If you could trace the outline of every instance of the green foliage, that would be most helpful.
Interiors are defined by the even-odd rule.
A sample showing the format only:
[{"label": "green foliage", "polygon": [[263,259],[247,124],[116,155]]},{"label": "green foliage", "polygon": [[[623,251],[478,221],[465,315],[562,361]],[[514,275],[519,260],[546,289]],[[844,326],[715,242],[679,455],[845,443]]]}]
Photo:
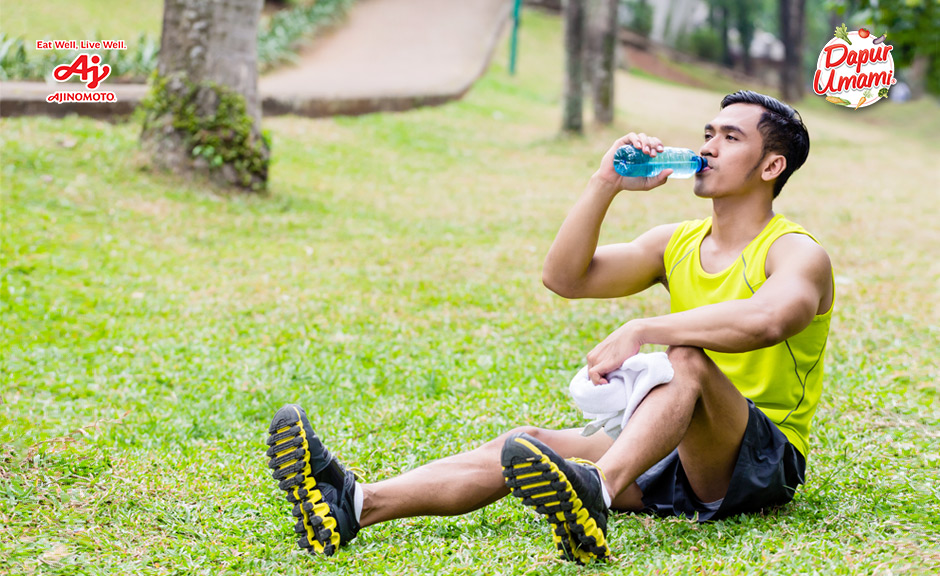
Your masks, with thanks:
[{"label": "green foliage", "polygon": [[679,41],[679,49],[690,52],[699,58],[707,61],[720,62],[722,58],[722,43],[718,32],[711,28],[704,27],[696,29],[690,34]]},{"label": "green foliage", "polygon": [[925,86],[928,92],[935,95],[940,95],[940,7],[935,0],[881,0],[871,11],[870,23],[880,33],[886,31],[888,35],[887,42],[894,46],[892,53],[896,67],[903,68],[910,66],[916,56],[927,59]]},{"label": "green foliage", "polygon": [[[289,9],[276,12],[270,19],[267,26],[259,30],[257,44],[259,68],[263,71],[283,62],[292,60],[300,43],[323,27],[334,23],[343,17],[354,0],[319,0],[311,5],[300,3]],[[29,50],[25,39],[0,33],[0,80],[37,80],[51,75],[54,66],[72,61],[80,52],[56,50],[36,52]],[[112,67],[111,79],[119,79],[123,81],[144,81],[158,66],[159,41],[141,32],[136,41],[127,41],[127,50],[114,50],[80,51],[84,53],[100,54],[104,63]],[[91,38],[100,38],[101,34],[93,33]]]},{"label": "green foliage", "polygon": [[41,78],[47,74],[51,74],[53,67],[59,63],[54,54],[42,53],[37,57],[30,57],[27,51],[25,41],[18,37],[11,37],[4,33],[0,32],[0,80],[9,80],[29,78]]},{"label": "green foliage", "polygon": [[844,15],[850,19],[851,27],[865,26],[876,36],[887,31],[887,43],[894,47],[892,54],[896,68],[903,69],[909,67],[917,56],[926,59],[925,86],[928,93],[940,96],[940,6],[936,0],[880,0],[876,2],[869,0],[846,0],[835,3],[829,3],[828,7],[840,15]]},{"label": "green foliage", "polygon": [[[0,32],[0,80],[40,79],[51,76],[55,66],[70,62],[80,53],[98,54],[102,56],[102,61],[112,67],[110,79],[135,80],[141,81],[157,68],[159,44],[144,34],[140,34],[136,41],[127,42],[128,50],[117,50],[51,50],[30,53],[22,37],[9,37]],[[97,34],[92,34],[96,38],[101,36]]]},{"label": "green foliage", "polygon": [[259,138],[254,135],[253,120],[247,113],[244,97],[229,88],[212,83],[193,83],[183,79],[173,79],[153,74],[151,90],[137,111],[143,119],[143,132],[157,131],[157,138],[168,121],[174,132],[182,138],[185,146],[194,158],[203,160],[212,173],[226,165],[235,170],[235,184],[247,189],[263,190],[267,182],[270,143],[264,134]]},{"label": "green foliage", "polygon": [[648,0],[621,0],[621,4],[625,5],[629,8],[631,16],[629,23],[626,27],[647,38],[652,30],[654,11]]},{"label": "green foliage", "polygon": [[258,56],[260,67],[265,70],[282,62],[292,60],[299,43],[319,29],[335,22],[343,17],[354,0],[319,0],[309,5],[298,5],[289,10],[278,11],[271,17],[267,27],[258,34]]}]

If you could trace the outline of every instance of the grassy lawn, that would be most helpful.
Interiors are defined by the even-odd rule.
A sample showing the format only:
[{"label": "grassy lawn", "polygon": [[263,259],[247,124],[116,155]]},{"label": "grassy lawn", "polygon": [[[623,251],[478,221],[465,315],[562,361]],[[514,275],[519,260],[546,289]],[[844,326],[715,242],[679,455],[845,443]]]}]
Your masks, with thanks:
[{"label": "grassy lawn", "polygon": [[[540,286],[541,263],[558,227],[609,143],[629,129],[656,134],[669,144],[696,147],[723,94],[620,75],[617,126],[590,129],[584,138],[559,138],[561,31],[558,20],[529,11],[522,28],[518,77],[507,76],[503,50],[486,76],[461,103],[404,113],[333,119],[267,118],[273,141],[272,194],[265,198],[219,196],[201,184],[151,172],[137,151],[139,127],[78,118],[0,120],[2,235],[0,296],[0,574],[533,574],[632,573],[928,574],[940,570],[940,409],[936,352],[940,347],[935,137],[940,111],[928,101],[897,107],[885,102],[854,113],[810,101],[801,106],[813,139],[811,158],[785,188],[776,209],[815,233],[834,260],[838,294],[827,363],[827,388],[816,417],[807,484],[784,510],[705,525],[633,515],[612,515],[609,537],[616,561],[582,569],[555,559],[544,521],[509,499],[464,517],[404,519],[368,529],[332,559],[309,557],[295,547],[289,510],[265,466],[264,442],[270,417],[284,402],[301,402],[330,449],[374,481],[476,445],[516,425],[577,426],[584,422],[567,397],[567,383],[593,345],[629,318],[668,312],[668,295],[661,289],[620,301],[564,301]],[[710,205],[693,197],[689,181],[676,181],[649,193],[623,194],[610,211],[601,242],[628,240],[656,224],[707,215]]]},{"label": "grassy lawn", "polygon": [[136,40],[142,32],[158,39],[161,31],[163,8],[163,0],[123,0],[119,2],[77,0],[43,0],[39,2],[4,0],[2,8],[2,19],[0,29],[9,36],[26,38],[28,45],[35,47],[35,39],[79,40],[122,39],[130,43]]}]

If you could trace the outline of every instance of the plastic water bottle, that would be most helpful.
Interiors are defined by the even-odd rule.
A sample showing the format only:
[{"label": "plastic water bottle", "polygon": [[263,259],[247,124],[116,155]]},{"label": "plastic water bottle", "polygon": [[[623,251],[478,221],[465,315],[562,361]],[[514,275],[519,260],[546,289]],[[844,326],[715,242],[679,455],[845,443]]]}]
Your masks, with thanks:
[{"label": "plastic water bottle", "polygon": [[691,149],[670,147],[666,147],[653,158],[631,145],[621,146],[615,153],[614,160],[615,171],[622,176],[629,177],[652,177],[657,175],[662,171],[670,168],[674,171],[668,178],[689,178],[707,167],[707,159],[694,153]]}]

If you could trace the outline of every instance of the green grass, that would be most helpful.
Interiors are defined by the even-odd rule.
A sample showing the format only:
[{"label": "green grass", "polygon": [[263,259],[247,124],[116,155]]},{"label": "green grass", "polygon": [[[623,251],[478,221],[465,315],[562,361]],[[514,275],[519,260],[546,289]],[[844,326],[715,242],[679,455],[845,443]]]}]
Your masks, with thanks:
[{"label": "green grass", "polygon": [[12,37],[23,36],[35,48],[35,40],[95,40],[108,39],[134,41],[142,32],[159,39],[162,22],[163,0],[123,0],[119,2],[77,0],[44,0],[37,2],[3,0],[1,30]]},{"label": "green grass", "polygon": [[[0,574],[530,574],[633,573],[928,574],[940,569],[938,373],[936,178],[930,135],[899,121],[889,104],[874,105],[862,121],[832,107],[805,107],[814,147],[809,161],[785,188],[777,209],[815,232],[834,258],[838,294],[827,365],[827,388],[816,417],[807,484],[784,510],[704,525],[630,515],[612,516],[610,537],[616,563],[581,569],[553,559],[547,526],[517,503],[506,500],[464,517],[404,519],[368,529],[332,559],[307,557],[296,550],[288,508],[268,474],[262,449],[270,416],[283,402],[302,402],[332,450],[374,480],[483,442],[514,425],[575,426],[584,423],[566,395],[567,382],[594,344],[630,317],[667,312],[667,295],[659,290],[621,301],[564,301],[540,286],[541,261],[562,220],[608,144],[632,128],[659,135],[669,144],[694,146],[723,94],[621,76],[617,126],[590,129],[584,138],[560,138],[561,35],[558,20],[527,11],[522,31],[518,77],[507,77],[503,50],[486,76],[461,103],[406,113],[334,119],[266,118],[274,151],[270,197],[221,196],[201,183],[151,172],[137,150],[139,127],[80,118],[1,120],[3,238],[0,284]],[[687,182],[677,181],[649,193],[624,195],[611,209],[601,241],[628,240],[654,224],[705,215],[709,205],[693,199]],[[936,104],[912,103],[910,118],[936,122]]]}]

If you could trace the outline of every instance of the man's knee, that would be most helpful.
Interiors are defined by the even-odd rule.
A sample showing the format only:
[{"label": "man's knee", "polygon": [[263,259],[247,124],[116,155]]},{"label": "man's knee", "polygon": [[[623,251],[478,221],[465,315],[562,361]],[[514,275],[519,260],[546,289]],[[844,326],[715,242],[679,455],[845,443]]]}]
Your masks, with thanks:
[{"label": "man's knee", "polygon": [[700,398],[704,398],[707,404],[709,398],[716,400],[723,405],[727,405],[736,399],[740,400],[739,405],[746,407],[743,398],[732,382],[725,376],[714,362],[701,348],[686,346],[672,346],[666,351],[675,372],[672,384],[681,383],[680,385],[691,390]]},{"label": "man's knee", "polygon": [[673,367],[675,375],[671,384],[681,386],[692,391],[697,397],[701,397],[709,380],[709,372],[711,361],[701,348],[688,346],[670,346],[667,350],[667,355]]},{"label": "man's knee", "polygon": [[694,374],[703,376],[707,374],[712,363],[711,361],[701,348],[689,346],[670,346],[667,350],[667,355],[674,369],[677,374]]},{"label": "man's knee", "polygon": [[551,430],[530,426],[519,426],[508,431],[500,435],[485,445],[483,447],[500,451],[508,439],[513,436],[522,433],[527,434],[548,445],[552,445],[552,440],[550,437]]},{"label": "man's knee", "polygon": [[507,439],[511,436],[522,433],[527,434],[539,440],[544,442],[544,436],[547,431],[545,429],[532,426],[519,426],[502,435],[503,440]]}]

